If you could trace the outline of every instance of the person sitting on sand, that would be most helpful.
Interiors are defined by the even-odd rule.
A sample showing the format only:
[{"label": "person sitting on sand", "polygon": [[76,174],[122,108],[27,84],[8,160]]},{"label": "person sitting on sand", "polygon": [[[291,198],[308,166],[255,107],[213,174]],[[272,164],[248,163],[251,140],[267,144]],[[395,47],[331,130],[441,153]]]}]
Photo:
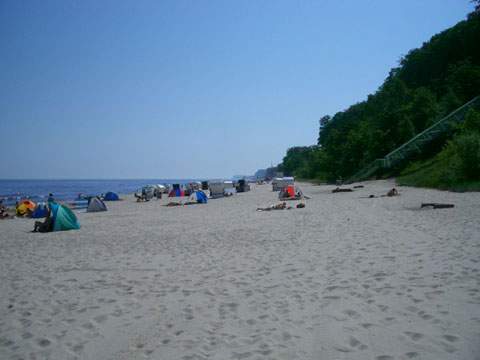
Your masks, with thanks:
[{"label": "person sitting on sand", "polygon": [[145,202],[149,201],[148,197],[147,196],[146,189],[144,188],[142,188],[141,193],[141,195],[138,195],[135,191],[134,195],[136,198],[138,203],[143,201]]},{"label": "person sitting on sand", "polygon": [[3,199],[1,199],[0,202],[0,219],[8,218],[9,216],[8,212],[7,214],[7,209],[3,204]]},{"label": "person sitting on sand", "polygon": [[397,190],[395,189],[397,188],[392,188],[392,189],[388,191],[386,195],[389,197],[398,196],[399,194]]},{"label": "person sitting on sand", "polygon": [[43,222],[39,221],[35,221],[34,228],[32,232],[40,232],[42,233],[49,232],[53,231],[53,219],[51,216],[51,211],[49,207],[47,205],[47,215],[44,221]]}]

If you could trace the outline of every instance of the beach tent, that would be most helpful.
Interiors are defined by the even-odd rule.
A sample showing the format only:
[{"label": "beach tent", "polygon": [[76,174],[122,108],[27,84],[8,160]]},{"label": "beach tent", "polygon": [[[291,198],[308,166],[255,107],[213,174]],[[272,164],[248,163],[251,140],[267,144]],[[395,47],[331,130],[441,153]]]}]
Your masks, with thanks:
[{"label": "beach tent", "polygon": [[237,184],[236,187],[237,192],[245,192],[250,191],[250,186],[246,181],[245,179],[240,179]]},{"label": "beach tent", "polygon": [[117,201],[119,200],[119,196],[116,193],[112,192],[107,192],[104,196],[104,201]]},{"label": "beach tent", "polygon": [[34,211],[31,216],[33,218],[44,218],[46,217],[48,213],[48,209],[45,203],[38,203]]},{"label": "beach tent", "polygon": [[222,197],[224,196],[224,192],[226,187],[224,182],[222,181],[211,181],[209,182],[210,196],[212,198],[217,198]]},{"label": "beach tent", "polygon": [[226,196],[230,196],[236,193],[236,188],[233,181],[224,181],[224,195]]},{"label": "beach tent", "polygon": [[53,221],[53,231],[60,231],[80,229],[80,225],[74,213],[67,207],[54,202],[49,203],[51,210],[51,214]]},{"label": "beach tent", "polygon": [[23,216],[29,212],[29,211],[32,212],[35,210],[36,204],[33,202],[29,200],[23,200],[17,205],[16,210],[16,214],[19,216]]},{"label": "beach tent", "polygon": [[197,190],[192,193],[189,199],[189,201],[200,203],[207,203],[208,199],[206,195],[203,191],[199,190]]},{"label": "beach tent", "polygon": [[87,212],[96,212],[107,211],[107,208],[105,204],[102,200],[97,197],[94,197],[90,199],[87,209]]},{"label": "beach tent", "polygon": [[185,194],[183,190],[181,189],[180,184],[173,184],[173,187],[169,194],[169,197],[180,197],[185,196]]}]

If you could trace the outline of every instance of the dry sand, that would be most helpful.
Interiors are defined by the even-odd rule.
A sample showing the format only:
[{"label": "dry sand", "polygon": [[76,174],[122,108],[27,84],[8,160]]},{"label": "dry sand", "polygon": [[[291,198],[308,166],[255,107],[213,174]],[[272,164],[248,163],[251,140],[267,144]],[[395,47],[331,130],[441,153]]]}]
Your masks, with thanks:
[{"label": "dry sand", "polygon": [[[251,192],[188,207],[170,208],[159,206],[169,200],[135,203],[132,196],[121,202],[108,204],[110,211],[106,213],[80,213],[81,230],[46,234],[30,234],[34,220],[18,219],[0,222],[0,359],[292,359],[480,359],[480,193],[462,194],[400,187],[401,197],[365,199],[368,194],[383,194],[394,185],[391,181],[364,182],[365,188],[351,193],[331,194],[332,186],[303,185],[304,193],[312,197],[306,208],[287,211],[255,212],[256,207],[275,203],[277,194],[267,185],[254,187]],[[419,209],[421,202],[453,202],[456,208],[439,210]]]}]

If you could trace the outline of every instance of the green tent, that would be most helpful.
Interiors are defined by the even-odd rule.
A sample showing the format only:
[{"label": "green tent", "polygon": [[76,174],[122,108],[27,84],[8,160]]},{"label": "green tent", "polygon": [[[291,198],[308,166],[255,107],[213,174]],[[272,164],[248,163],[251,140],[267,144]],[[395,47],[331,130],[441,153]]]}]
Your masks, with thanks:
[{"label": "green tent", "polygon": [[74,213],[66,206],[57,204],[58,203],[50,202],[49,205],[52,211],[53,223],[53,231],[60,231],[78,229],[81,227]]}]

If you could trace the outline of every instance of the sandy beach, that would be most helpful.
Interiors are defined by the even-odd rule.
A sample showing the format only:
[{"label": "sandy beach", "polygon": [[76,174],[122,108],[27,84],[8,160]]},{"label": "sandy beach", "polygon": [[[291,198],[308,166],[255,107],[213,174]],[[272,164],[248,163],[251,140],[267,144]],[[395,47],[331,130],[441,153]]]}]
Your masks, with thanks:
[{"label": "sandy beach", "polygon": [[[252,191],[187,207],[163,207],[170,199],[136,204],[132,195],[120,202],[108,203],[109,211],[104,213],[80,213],[81,230],[43,234],[32,233],[33,219],[17,219],[0,221],[0,359],[219,359],[376,359],[480,359],[480,193],[456,193],[401,187],[399,197],[364,198],[371,194],[384,194],[395,184],[391,181],[362,182],[365,187],[350,193],[331,194],[332,186],[300,185],[310,198],[305,209],[257,212],[255,208],[276,203],[278,198],[269,185],[254,186]],[[421,202],[443,202],[456,204],[452,209],[420,209]]]}]

